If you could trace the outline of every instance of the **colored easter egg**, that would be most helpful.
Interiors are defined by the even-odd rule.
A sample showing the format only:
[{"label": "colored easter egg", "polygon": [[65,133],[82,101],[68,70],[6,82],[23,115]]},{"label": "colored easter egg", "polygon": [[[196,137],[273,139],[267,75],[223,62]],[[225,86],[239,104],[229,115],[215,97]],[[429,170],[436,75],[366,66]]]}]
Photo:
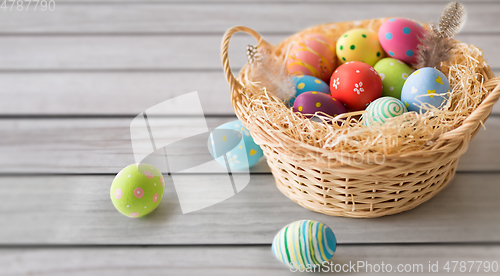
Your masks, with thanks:
[{"label": "colored easter egg", "polygon": [[287,59],[287,68],[290,74],[295,75],[308,75],[316,77],[326,82],[328,82],[331,75],[336,65],[335,50],[331,41],[321,34],[309,34],[293,41]]},{"label": "colored easter egg", "polygon": [[[428,67],[424,67],[412,73],[404,83],[401,95],[401,99],[409,111],[413,111],[420,112],[422,103],[427,103],[435,107],[439,107],[448,99],[448,95],[438,95],[449,92],[451,88],[448,80],[444,74],[435,68]],[[426,108],[422,108],[422,112],[426,112]]]},{"label": "colored easter egg", "polygon": [[415,64],[417,60],[417,46],[421,43],[419,38],[423,37],[426,31],[421,25],[411,20],[402,18],[392,18],[385,21],[380,27],[378,33],[379,40],[382,47],[389,56],[400,60],[409,64]]},{"label": "colored easter egg", "polygon": [[321,80],[315,77],[306,75],[302,75],[298,76],[291,77],[295,84],[296,93],[295,96],[289,99],[287,104],[292,107],[295,101],[296,97],[305,92],[313,91],[320,92],[328,94],[330,93],[330,89],[328,84]]},{"label": "colored easter egg", "polygon": [[162,175],[160,171],[152,165],[142,163],[138,165],[134,164],[130,165],[120,171],[113,180],[110,191],[111,200],[115,208],[121,213],[129,217],[141,217],[148,214],[157,208],[163,196],[165,183]]},{"label": "colored easter egg", "polygon": [[328,94],[312,91],[310,92],[305,92],[298,96],[295,101],[293,108],[294,112],[299,112],[305,115],[309,118],[313,117],[316,112],[322,112],[329,115],[333,117],[347,112],[347,110],[343,104]]},{"label": "colored easter egg", "polygon": [[396,98],[392,97],[382,97],[369,104],[369,105],[366,109],[366,113],[362,116],[366,119],[362,122],[366,126],[370,126],[376,123],[384,123],[390,118],[396,117],[408,111],[405,106],[401,101]]},{"label": "colored easter egg", "polygon": [[373,67],[363,62],[354,61],[352,62],[348,62],[338,67],[332,75],[330,83],[330,89],[332,97],[345,104],[348,110],[354,111],[363,110],[367,107],[369,103],[380,97],[382,93],[382,82],[380,77]]},{"label": "colored easter egg", "polygon": [[383,86],[382,96],[388,96],[400,99],[401,95],[401,91],[404,83],[408,77],[413,71],[413,69],[401,61],[393,58],[384,58],[379,61],[375,64],[374,68],[379,74],[381,78]]},{"label": "colored easter egg", "polygon": [[272,245],[272,252],[279,260],[291,268],[302,269],[321,264],[330,260],[333,256],[336,250],[336,246],[337,242],[334,234],[330,227],[320,222],[309,220],[301,220],[289,224],[279,231],[274,238]]},{"label": "colored easter egg", "polygon": [[379,42],[377,33],[371,30],[363,28],[357,28],[348,31],[339,37],[336,46],[336,53],[339,59],[343,63],[351,61],[360,61],[368,64],[372,66],[385,55],[385,54]]},{"label": "colored easter egg", "polygon": [[242,170],[247,169],[255,165],[263,156],[263,152],[259,145],[255,143],[248,130],[238,119],[218,126],[210,135],[208,143],[210,153],[216,161],[225,166],[227,161],[231,170]]}]

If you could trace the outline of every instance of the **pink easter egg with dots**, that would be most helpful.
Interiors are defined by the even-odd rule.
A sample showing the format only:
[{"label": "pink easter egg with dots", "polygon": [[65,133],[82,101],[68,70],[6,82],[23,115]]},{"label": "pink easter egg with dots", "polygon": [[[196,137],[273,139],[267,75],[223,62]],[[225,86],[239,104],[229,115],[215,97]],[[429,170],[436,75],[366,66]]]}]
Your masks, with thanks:
[{"label": "pink easter egg with dots", "polygon": [[293,42],[288,55],[287,62],[287,68],[290,74],[295,75],[306,75],[313,76],[322,80],[328,82],[331,75],[336,66],[336,57],[334,45],[328,38],[320,34],[310,34],[297,39]]},{"label": "pink easter egg with dots", "polygon": [[420,43],[421,45],[419,38],[423,37],[426,31],[421,25],[411,20],[402,18],[392,18],[385,21],[380,27],[378,33],[379,41],[382,47],[389,56],[403,61],[409,64],[415,64],[417,61],[417,48]]}]

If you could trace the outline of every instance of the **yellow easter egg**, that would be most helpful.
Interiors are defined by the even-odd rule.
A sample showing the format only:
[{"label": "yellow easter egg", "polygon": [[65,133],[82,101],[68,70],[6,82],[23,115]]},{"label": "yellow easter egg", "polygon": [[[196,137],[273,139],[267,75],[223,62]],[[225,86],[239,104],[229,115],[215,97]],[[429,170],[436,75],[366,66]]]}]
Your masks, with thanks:
[{"label": "yellow easter egg", "polygon": [[336,44],[336,52],[339,59],[342,63],[353,61],[360,61],[369,64],[370,66],[374,66],[376,62],[385,56],[385,53],[379,42],[377,33],[371,30],[363,28],[355,28],[341,35]]}]

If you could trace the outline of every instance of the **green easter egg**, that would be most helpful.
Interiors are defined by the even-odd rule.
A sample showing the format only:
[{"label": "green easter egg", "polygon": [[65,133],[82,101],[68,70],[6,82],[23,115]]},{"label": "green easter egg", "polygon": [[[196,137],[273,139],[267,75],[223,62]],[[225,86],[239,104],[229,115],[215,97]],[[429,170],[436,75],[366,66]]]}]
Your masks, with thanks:
[{"label": "green easter egg", "polygon": [[414,71],[408,65],[401,61],[397,59],[393,58],[383,58],[375,64],[374,68],[379,74],[382,80],[383,88],[382,97],[387,96],[393,97],[399,99],[401,98],[401,93],[403,85],[408,77]]},{"label": "green easter egg", "polygon": [[162,175],[160,171],[152,165],[142,163],[138,165],[134,164],[130,165],[120,171],[116,176],[112,183],[110,191],[110,196],[113,204],[119,212],[129,217],[141,217],[146,215],[156,209],[160,202],[163,196],[165,183]]}]

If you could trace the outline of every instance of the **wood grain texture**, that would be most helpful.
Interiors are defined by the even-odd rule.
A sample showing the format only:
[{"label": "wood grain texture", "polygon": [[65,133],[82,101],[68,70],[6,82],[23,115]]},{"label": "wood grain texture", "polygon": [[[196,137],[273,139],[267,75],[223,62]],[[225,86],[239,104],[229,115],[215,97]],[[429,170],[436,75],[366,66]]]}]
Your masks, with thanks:
[{"label": "wood grain texture", "polygon": [[[345,1],[304,3],[297,1],[281,1],[248,3],[157,1],[123,3],[75,1],[58,1],[55,13],[3,13],[1,19],[0,80],[2,84],[0,110],[2,115],[31,114],[70,115],[79,114],[132,115],[169,98],[198,89],[206,114],[232,114],[227,87],[220,70],[219,46],[222,33],[230,26],[244,24],[260,31],[274,44],[306,26],[332,21],[339,21],[398,15],[424,21],[435,21],[444,3],[438,1],[426,2],[426,9],[420,9],[421,3],[369,2],[353,3]],[[410,212],[376,220],[356,220],[329,217],[308,211],[292,203],[278,192],[266,164],[262,162],[252,171],[266,174],[252,174],[250,184],[243,192],[221,203],[195,213],[183,215],[170,176],[166,196],[159,210],[144,219],[131,220],[119,215],[112,207],[108,197],[108,190],[113,176],[0,176],[0,193],[8,195],[0,203],[0,243],[5,244],[268,244],[281,227],[293,220],[311,218],[326,222],[334,228],[340,243],[415,242],[499,242],[497,174],[458,174],[452,185],[426,204]],[[78,248],[0,249],[0,267],[9,275],[28,274],[73,275],[93,273],[113,275],[117,274],[172,273],[178,275],[199,275],[207,270],[214,275],[290,274],[271,255],[268,246],[242,247],[212,247],[191,246],[156,248]],[[128,128],[131,119],[68,119],[0,120],[0,155],[1,173],[114,173],[133,161]],[[499,259],[499,247],[485,246],[340,246],[337,255],[339,264],[352,260],[422,262],[457,259],[472,260]],[[491,66],[500,69],[500,57],[497,53],[499,2],[467,2],[470,20],[459,39],[482,47]],[[480,132],[460,164],[460,170],[498,170],[500,166],[495,139],[500,121],[496,116],[487,122],[488,132]],[[181,185],[206,184],[210,191],[199,190],[200,195],[212,192],[223,175],[188,174],[176,176]],[[244,47],[254,43],[249,37],[240,36],[231,47],[232,65],[237,69],[245,63]],[[190,129],[186,118],[169,118],[164,125],[180,130],[173,138]],[[200,159],[200,147],[181,147],[179,154],[188,159]],[[208,120],[210,127],[215,127],[230,118],[213,118]],[[220,167],[208,167],[209,172],[220,172]],[[301,14],[289,22],[290,14]]]},{"label": "wood grain texture", "polygon": [[[116,173],[124,167],[135,162],[132,149],[130,130],[131,119],[120,118],[110,119],[96,118],[94,119],[70,119],[0,120],[2,127],[0,134],[7,137],[0,142],[0,163],[6,165],[1,172],[8,173],[107,173]],[[168,154],[175,159],[170,165],[186,164],[199,165],[212,159],[208,152],[208,137],[175,144]],[[189,117],[179,118],[172,117],[159,119],[159,130],[166,143],[175,141],[191,133],[203,131],[200,127],[193,127],[193,118]],[[208,127],[212,129],[222,124],[236,119],[237,117],[207,118]],[[153,155],[152,159],[145,160],[165,172],[169,171],[163,165],[165,159],[160,155],[163,151],[158,151],[158,155]],[[212,163],[203,168],[201,172],[210,173],[226,172],[226,168],[216,163]],[[144,140],[138,140],[140,153],[149,154],[148,149],[152,146],[147,132]],[[251,170],[255,172],[270,172],[264,158]]]},{"label": "wood grain texture", "polygon": [[[0,73],[0,83],[4,84],[0,92],[0,115],[114,115],[123,115],[134,116],[152,106],[171,98],[193,91],[198,91],[205,115],[234,115],[230,100],[230,90],[222,71],[213,71],[167,72],[149,71],[151,72],[62,72]],[[500,104],[496,104],[493,110],[494,114],[500,114]],[[500,75],[500,70],[496,70],[495,75]]]},{"label": "wood grain texture", "polygon": [[[341,264],[359,260],[374,263],[422,263],[425,270],[428,262],[461,260],[500,261],[499,153],[500,117],[494,116],[487,121],[487,131],[480,131],[461,160],[458,174],[450,185],[430,201],[413,210],[397,215],[375,219],[355,219],[331,217],[309,211],[293,203],[278,191],[264,160],[252,169],[249,185],[240,193],[220,203],[194,213],[183,214],[178,196],[184,187],[200,186],[191,193],[198,202],[208,202],[227,178],[220,166],[214,165],[201,171],[167,176],[166,194],[158,210],[145,218],[130,219],[118,214],[109,200],[109,188],[115,173],[133,161],[129,127],[132,117],[153,105],[173,97],[198,90],[206,114],[217,115],[233,114],[220,62],[220,41],[225,30],[234,25],[247,25],[262,33],[269,42],[275,43],[308,26],[334,21],[354,20],[387,16],[401,16],[423,21],[435,21],[448,0],[421,1],[373,0],[247,0],[240,1],[158,0],[137,1],[56,0],[56,12],[2,12],[0,19],[0,116],[0,223],[0,275],[19,275],[291,275],[289,271],[271,255],[270,244],[274,236],[284,225],[299,219],[313,219],[328,223],[336,233],[339,245],[334,261]],[[498,18],[500,4],[497,0],[465,1],[469,14],[469,21],[458,39],[481,47],[489,64],[500,74],[500,27]],[[170,115],[162,120],[163,134],[175,128],[169,137],[174,140],[193,129],[190,125],[193,119],[180,110],[170,110]],[[172,153],[179,165],[206,158],[201,152],[207,148],[201,139],[197,145],[182,144]],[[245,49],[247,44],[256,44],[249,36],[238,35],[230,46],[231,64],[237,70],[246,62]],[[209,129],[236,118],[232,117],[214,117],[207,120]],[[418,245],[409,243],[442,243],[438,245]],[[494,113],[500,114],[500,105],[496,105]],[[54,116],[43,120],[36,115]],[[133,245],[159,245],[151,248]]]},{"label": "wood grain texture", "polygon": [[[220,49],[222,34],[218,35],[155,35],[135,36],[129,35],[105,36],[0,36],[0,71],[67,70],[98,70],[102,71],[111,70],[167,70],[175,72],[189,70],[221,70]],[[496,45],[500,44],[500,36],[475,34],[459,34],[456,38],[461,41],[478,46],[483,50],[485,58],[492,68],[500,69],[500,54],[496,49]],[[229,52],[231,67],[240,69],[246,62],[246,46],[250,44],[255,45],[255,40],[248,35],[238,34],[230,44]],[[290,34],[275,34],[263,36],[268,42],[276,44],[286,38]],[[256,28],[258,32],[267,28]]]},{"label": "wood grain texture", "polygon": [[[130,139],[130,125],[132,118],[56,119],[0,119],[0,134],[3,138],[0,142],[0,173],[116,173],[124,167],[135,162]],[[496,142],[500,134],[500,117],[492,117],[485,123],[487,130],[481,130],[470,144],[470,148],[461,159],[458,167],[458,171],[500,171],[500,145]],[[200,164],[211,159],[209,155],[203,153],[207,151],[206,141],[203,137],[178,144],[169,155],[175,159],[175,163],[191,164],[196,161]],[[192,126],[190,117],[180,118],[161,118],[159,122],[161,132],[166,140],[173,141],[189,132],[198,131]],[[226,122],[235,120],[235,117],[207,118],[208,128],[212,129]],[[202,169],[197,173],[213,173],[226,171],[224,167],[217,164],[213,164]],[[269,168],[263,159],[250,171],[254,172],[269,173]],[[155,165],[161,166],[164,158],[150,160]],[[140,152],[145,153],[147,146],[142,146]],[[145,145],[150,146],[149,139]]]},{"label": "wood grain texture", "polygon": [[[28,115],[46,114],[57,115],[79,114],[90,115],[94,114],[105,115],[125,115],[134,116],[147,109],[168,99],[194,91],[198,91],[205,114],[235,115],[231,105],[229,86],[222,71],[215,72],[205,71],[179,72],[88,72],[10,73],[0,73],[0,83],[4,83],[4,88],[0,90],[0,114],[5,115],[21,114]],[[176,114],[181,115],[183,110]]]},{"label": "wood grain texture", "polygon": [[[410,211],[395,215],[374,219],[358,219],[333,217],[309,211],[294,203],[279,192],[271,175],[252,175],[248,186],[241,192],[220,203],[192,213],[182,214],[171,177],[166,177],[166,192],[158,209],[148,216],[140,219],[131,219],[122,215],[115,210],[109,197],[109,188],[114,176],[0,176],[0,194],[5,195],[0,202],[0,220],[2,224],[0,231],[0,245],[42,244],[269,244],[277,232],[286,224],[301,219],[317,220],[327,224],[333,229],[340,244],[353,243],[500,242],[500,211],[498,173],[486,174],[458,173],[450,185],[429,201]],[[220,185],[224,175],[207,175],[182,175],[176,178],[175,188],[200,182],[197,198],[201,202],[208,201],[212,195],[214,185]]]},{"label": "wood grain texture", "polygon": [[[272,254],[270,246],[250,246],[238,247],[218,246],[214,247],[194,246],[186,247],[171,246],[167,247],[149,247],[143,248],[131,247],[109,248],[94,247],[90,248],[66,248],[0,249],[0,265],[4,270],[4,275],[94,275],[240,275],[294,275],[298,273],[291,272],[288,267],[278,261]],[[443,268],[447,262],[458,261],[487,261],[491,262],[500,260],[500,245],[414,245],[410,246],[392,245],[357,246],[353,245],[340,245],[331,261],[334,265],[338,264],[342,265],[351,263],[366,262],[373,265],[382,263],[389,264],[392,270],[404,269],[404,265],[408,264],[415,269],[415,274],[429,273],[429,263],[434,264],[438,263],[439,272],[432,275],[450,275]],[[358,275],[367,275],[371,271],[364,268],[349,271],[349,266],[345,266],[346,271]],[[479,263],[475,264],[470,274],[470,262],[466,269],[466,273],[458,273],[462,275],[476,275]],[[459,266],[455,270],[457,274]]]},{"label": "wood grain texture", "polygon": [[[105,34],[114,33],[223,33],[229,26],[244,25],[274,33],[279,32],[294,33],[306,27],[333,21],[337,22],[396,16],[410,18],[424,22],[436,22],[445,4],[442,2],[428,1],[422,9],[422,3],[412,2],[366,2],[358,3],[346,1],[324,2],[296,2],[290,3],[261,1],[257,3],[206,2],[188,3],[179,2],[165,3],[142,3],[138,1],[131,3],[96,3],[89,4],[76,2],[72,3],[56,2],[56,10],[51,12],[30,11],[16,12],[4,12],[0,21],[1,33],[5,34],[34,33],[55,34],[78,33],[101,33]],[[500,11],[500,4],[496,2],[479,3],[470,2],[466,5],[469,16],[467,24],[462,31],[476,33],[480,32],[487,33],[500,31],[497,15]]]}]

